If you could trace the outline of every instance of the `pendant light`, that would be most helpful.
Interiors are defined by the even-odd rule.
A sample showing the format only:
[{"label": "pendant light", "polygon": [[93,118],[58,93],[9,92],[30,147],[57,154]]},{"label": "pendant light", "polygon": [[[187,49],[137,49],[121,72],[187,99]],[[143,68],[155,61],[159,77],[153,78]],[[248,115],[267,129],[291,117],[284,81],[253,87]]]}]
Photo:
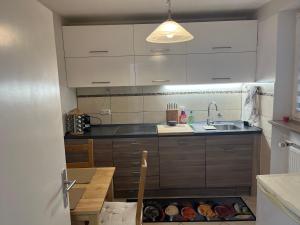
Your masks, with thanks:
[{"label": "pendant light", "polygon": [[184,42],[192,40],[194,38],[192,34],[190,33],[183,27],[172,19],[171,16],[172,12],[171,11],[171,0],[167,0],[168,8],[168,19],[157,27],[146,39],[146,41],[153,43],[173,43]]}]

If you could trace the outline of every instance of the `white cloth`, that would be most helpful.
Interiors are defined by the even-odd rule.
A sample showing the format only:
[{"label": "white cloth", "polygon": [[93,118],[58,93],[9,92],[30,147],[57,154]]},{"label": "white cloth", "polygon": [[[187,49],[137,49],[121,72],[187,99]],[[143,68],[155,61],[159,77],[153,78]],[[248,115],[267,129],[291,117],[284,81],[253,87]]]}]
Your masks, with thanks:
[{"label": "white cloth", "polygon": [[242,113],[242,120],[244,121],[248,121],[250,124],[255,125],[259,120],[259,102],[258,95],[259,87],[255,86],[249,86],[251,87],[246,87],[246,91],[247,91],[246,95],[244,99]]},{"label": "white cloth", "polygon": [[137,203],[119,202],[105,202],[101,211],[99,219],[99,225],[136,225],[135,217],[136,218]]}]

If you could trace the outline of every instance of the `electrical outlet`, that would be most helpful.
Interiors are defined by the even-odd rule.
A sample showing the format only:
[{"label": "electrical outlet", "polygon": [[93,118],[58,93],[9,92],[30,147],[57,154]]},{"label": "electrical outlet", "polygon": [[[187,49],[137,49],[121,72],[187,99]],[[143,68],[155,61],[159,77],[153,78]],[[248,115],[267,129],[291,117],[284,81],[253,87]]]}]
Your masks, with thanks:
[{"label": "electrical outlet", "polygon": [[100,111],[100,115],[111,115],[111,109],[104,109]]}]

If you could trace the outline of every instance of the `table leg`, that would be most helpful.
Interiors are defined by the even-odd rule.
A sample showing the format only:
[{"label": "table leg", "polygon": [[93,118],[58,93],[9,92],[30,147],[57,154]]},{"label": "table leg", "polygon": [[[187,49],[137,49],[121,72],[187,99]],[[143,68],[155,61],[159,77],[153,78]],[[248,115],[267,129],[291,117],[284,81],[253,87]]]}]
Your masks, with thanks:
[{"label": "table leg", "polygon": [[87,224],[92,225],[99,225],[99,216],[97,215],[90,215],[89,218],[89,223]]},{"label": "table leg", "polygon": [[112,181],[107,192],[106,199],[106,201],[108,201],[112,202],[114,199],[114,192],[113,185],[114,187],[113,183],[113,179]]}]

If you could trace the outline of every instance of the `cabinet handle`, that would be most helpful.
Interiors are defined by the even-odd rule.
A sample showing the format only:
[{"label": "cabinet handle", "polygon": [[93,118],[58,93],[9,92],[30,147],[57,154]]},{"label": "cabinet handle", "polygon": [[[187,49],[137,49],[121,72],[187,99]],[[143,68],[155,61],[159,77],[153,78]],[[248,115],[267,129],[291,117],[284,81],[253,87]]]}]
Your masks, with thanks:
[{"label": "cabinet handle", "polygon": [[210,78],[213,80],[230,80],[233,78],[229,77],[223,77],[225,78],[219,77]]},{"label": "cabinet handle", "polygon": [[140,155],[142,153],[138,152],[131,152],[130,155]]},{"label": "cabinet handle", "polygon": [[150,51],[153,53],[165,53],[170,52],[170,49],[168,48],[164,48],[166,49],[151,49]]},{"label": "cabinet handle", "polygon": [[157,79],[159,80],[152,80],[153,83],[166,83],[171,81],[169,80],[161,80]]},{"label": "cabinet handle", "polygon": [[108,81],[94,81],[90,83],[94,84],[109,84],[112,82]]},{"label": "cabinet handle", "polygon": [[133,142],[130,144],[135,145],[139,145],[141,144],[137,142]]},{"label": "cabinet handle", "polygon": [[223,151],[229,152],[233,152],[235,150],[231,147],[223,147],[223,149],[222,147]]},{"label": "cabinet handle", "polygon": [[216,47],[212,47],[212,50],[227,49],[232,49],[232,47],[230,46],[214,46]]},{"label": "cabinet handle", "polygon": [[130,173],[135,174],[139,174],[141,173],[137,171],[133,171]]},{"label": "cabinet handle", "polygon": [[107,50],[91,50],[89,53],[93,54],[98,53],[109,53],[109,51]]}]

